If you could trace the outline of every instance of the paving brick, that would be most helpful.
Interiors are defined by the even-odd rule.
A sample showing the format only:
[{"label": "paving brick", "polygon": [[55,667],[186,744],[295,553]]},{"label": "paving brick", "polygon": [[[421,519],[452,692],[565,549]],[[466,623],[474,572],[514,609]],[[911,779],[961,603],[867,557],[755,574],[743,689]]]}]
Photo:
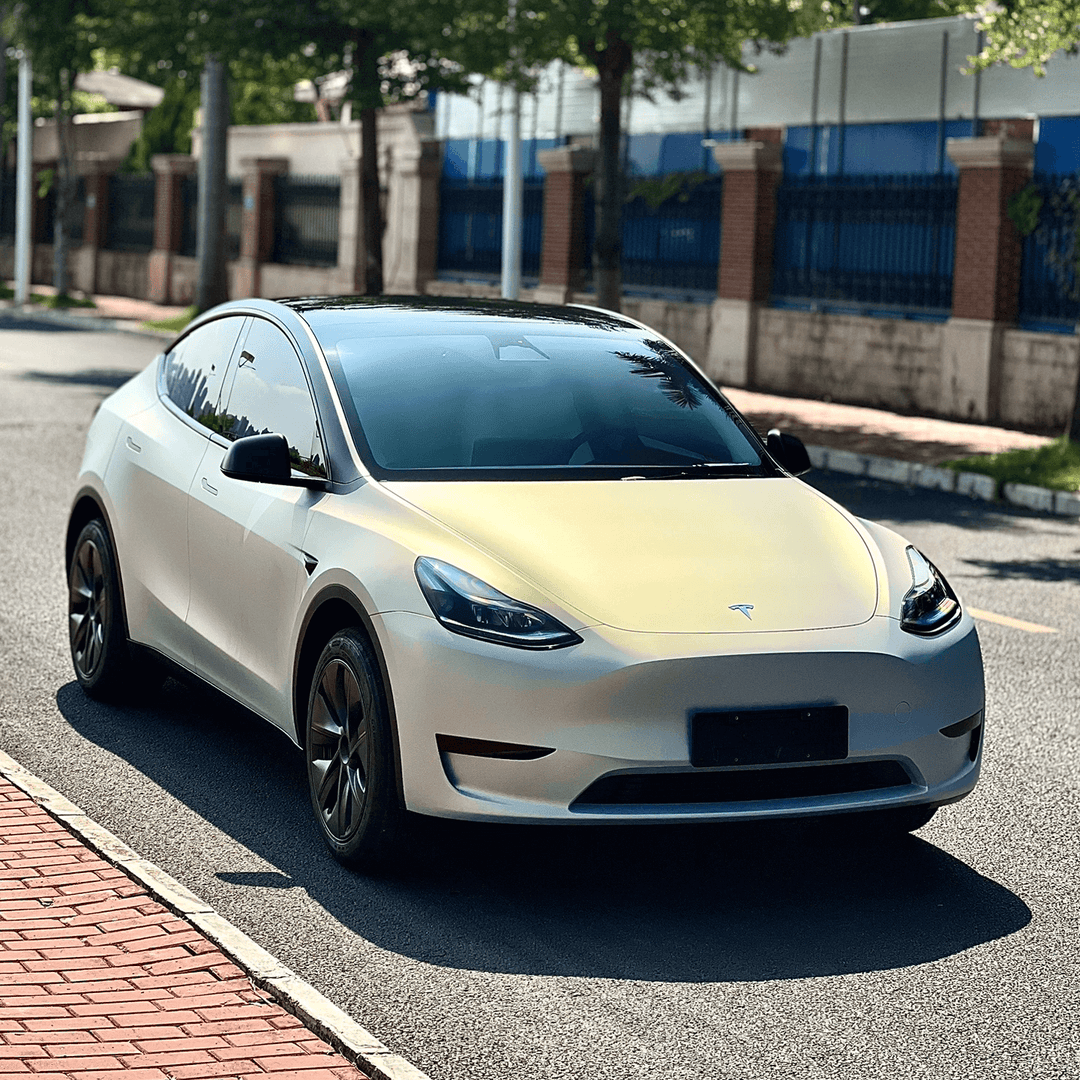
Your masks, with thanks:
[{"label": "paving brick", "polygon": [[199,1038],[189,1036],[177,1031],[173,1037],[144,1040],[140,1038],[135,1040],[140,1051],[147,1053],[158,1053],[181,1047],[194,1050],[204,1050],[227,1049],[228,1044],[223,1036],[206,1036]]},{"label": "paving brick", "polygon": [[29,1063],[31,1068],[34,1072],[47,1073],[67,1073],[79,1071],[86,1069],[118,1069],[122,1066],[117,1058],[109,1056],[83,1056],[83,1057],[32,1059]]},{"label": "paving brick", "polygon": [[193,1036],[216,1034],[221,1034],[230,1039],[241,1034],[247,1034],[256,1035],[276,1030],[268,1018],[236,1020],[238,1021],[211,1021],[188,1024],[183,1025],[183,1031]]},{"label": "paving brick", "polygon": [[337,1056],[330,1052],[326,1054],[305,1054],[278,1056],[269,1056],[257,1057],[253,1059],[258,1065],[268,1072],[275,1073],[287,1070],[301,1071],[318,1068],[325,1068],[327,1064],[327,1059]]}]

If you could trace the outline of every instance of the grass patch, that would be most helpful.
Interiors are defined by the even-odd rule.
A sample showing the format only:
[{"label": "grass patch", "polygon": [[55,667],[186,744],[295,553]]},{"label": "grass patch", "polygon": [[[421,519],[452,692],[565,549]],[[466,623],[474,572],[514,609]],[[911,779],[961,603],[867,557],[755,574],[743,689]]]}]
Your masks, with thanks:
[{"label": "grass patch", "polygon": [[0,299],[13,299],[15,294],[13,289],[0,282]]},{"label": "grass patch", "polygon": [[192,305],[179,314],[169,319],[156,320],[143,322],[142,327],[149,329],[176,332],[183,330],[192,320],[198,312],[196,307]]},{"label": "grass patch", "polygon": [[1080,444],[1070,443],[1067,438],[1062,437],[1040,448],[1011,450],[991,455],[981,455],[945,462],[946,467],[956,470],[985,474],[994,478],[1000,487],[1005,483],[1023,483],[1051,489],[1074,492],[1080,490]]},{"label": "grass patch", "polygon": [[88,309],[96,308],[96,303],[90,298],[77,298],[66,294],[54,295],[46,295],[34,293],[29,296],[30,303],[37,304],[48,309],[69,309],[73,308]]}]

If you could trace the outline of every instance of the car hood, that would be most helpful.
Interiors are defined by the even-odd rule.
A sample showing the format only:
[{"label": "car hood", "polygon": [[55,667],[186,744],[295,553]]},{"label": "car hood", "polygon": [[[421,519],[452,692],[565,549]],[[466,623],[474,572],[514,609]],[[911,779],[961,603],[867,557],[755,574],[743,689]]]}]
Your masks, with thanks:
[{"label": "car hood", "polygon": [[868,621],[876,609],[878,584],[873,559],[860,533],[842,512],[804,483],[787,478],[727,480],[493,482],[407,482],[386,484],[391,491],[484,549],[564,605],[583,613],[588,620],[631,631],[676,633],[765,632],[849,626]]}]

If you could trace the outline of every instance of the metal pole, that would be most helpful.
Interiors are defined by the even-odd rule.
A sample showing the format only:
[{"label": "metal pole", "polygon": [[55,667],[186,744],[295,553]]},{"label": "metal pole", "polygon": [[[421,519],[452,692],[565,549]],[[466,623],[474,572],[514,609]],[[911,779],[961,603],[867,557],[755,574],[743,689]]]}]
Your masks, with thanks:
[{"label": "metal pole", "polygon": [[29,302],[32,194],[31,189],[33,140],[34,132],[31,115],[31,96],[32,66],[28,55],[24,50],[19,60],[17,116],[18,130],[16,192],[15,276],[15,303],[21,305]]},{"label": "metal pole", "polygon": [[945,134],[946,116],[949,36],[947,29],[942,36],[941,66],[940,75],[939,108],[937,142],[936,171],[940,174],[944,171],[945,149]]},{"label": "metal pole", "polygon": [[523,177],[520,120],[520,94],[514,87],[511,91],[510,125],[503,195],[503,229],[501,294],[504,299],[519,300],[521,285],[522,238],[523,226]]},{"label": "metal pole", "polygon": [[216,57],[207,56],[201,82],[202,106],[202,151],[198,167],[197,257],[198,261],[198,277],[194,304],[200,312],[228,299],[227,275],[225,261],[226,175],[226,142],[228,115],[224,67]]},{"label": "metal pole", "polygon": [[[971,137],[978,137],[980,130],[980,121],[979,117],[980,109],[981,83],[981,70],[975,72],[974,80],[973,113]],[[985,37],[984,32],[979,30],[977,40],[977,53],[981,53],[984,46]]]},{"label": "metal pole", "polygon": [[[523,228],[523,179],[521,133],[521,109],[520,94],[515,84],[511,88],[510,124],[503,191],[503,232],[501,278],[501,294],[504,299],[519,300],[521,285],[522,236]],[[516,14],[516,0],[510,0],[508,18],[510,28],[513,32]],[[517,66],[512,63],[512,76],[517,77]]]},{"label": "metal pole", "polygon": [[[840,87],[838,127],[838,175],[844,175],[844,161],[846,118],[846,109],[849,39],[849,35],[845,32],[842,37],[841,80]],[[856,3],[856,11],[858,8],[858,3]]]},{"label": "metal pole", "polygon": [[809,175],[816,175],[817,171],[818,147],[818,114],[820,79],[821,57],[822,44],[821,37],[817,36],[814,40],[814,60],[811,103],[810,136],[811,142]]}]

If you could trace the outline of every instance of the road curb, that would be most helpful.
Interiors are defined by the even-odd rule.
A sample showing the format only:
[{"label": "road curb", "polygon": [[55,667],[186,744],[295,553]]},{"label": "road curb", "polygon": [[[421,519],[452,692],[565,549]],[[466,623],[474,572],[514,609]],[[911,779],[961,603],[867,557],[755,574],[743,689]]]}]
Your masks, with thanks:
[{"label": "road curb", "polygon": [[429,1080],[426,1074],[395,1053],[276,958],[170,875],[141,856],[108,830],[93,821],[80,808],[4,752],[0,750],[0,774],[100,856],[138,882],[163,905],[204,934],[246,972],[256,986],[268,992],[275,1001],[374,1080]]},{"label": "road curb", "polygon": [[1057,491],[1033,485],[1006,482],[999,493],[997,482],[991,477],[983,474],[957,471],[941,467],[820,446],[808,446],[807,451],[814,468],[876,479],[905,486],[963,494],[987,502],[1005,501],[1015,506],[1056,516],[1080,518],[1080,493]]}]

